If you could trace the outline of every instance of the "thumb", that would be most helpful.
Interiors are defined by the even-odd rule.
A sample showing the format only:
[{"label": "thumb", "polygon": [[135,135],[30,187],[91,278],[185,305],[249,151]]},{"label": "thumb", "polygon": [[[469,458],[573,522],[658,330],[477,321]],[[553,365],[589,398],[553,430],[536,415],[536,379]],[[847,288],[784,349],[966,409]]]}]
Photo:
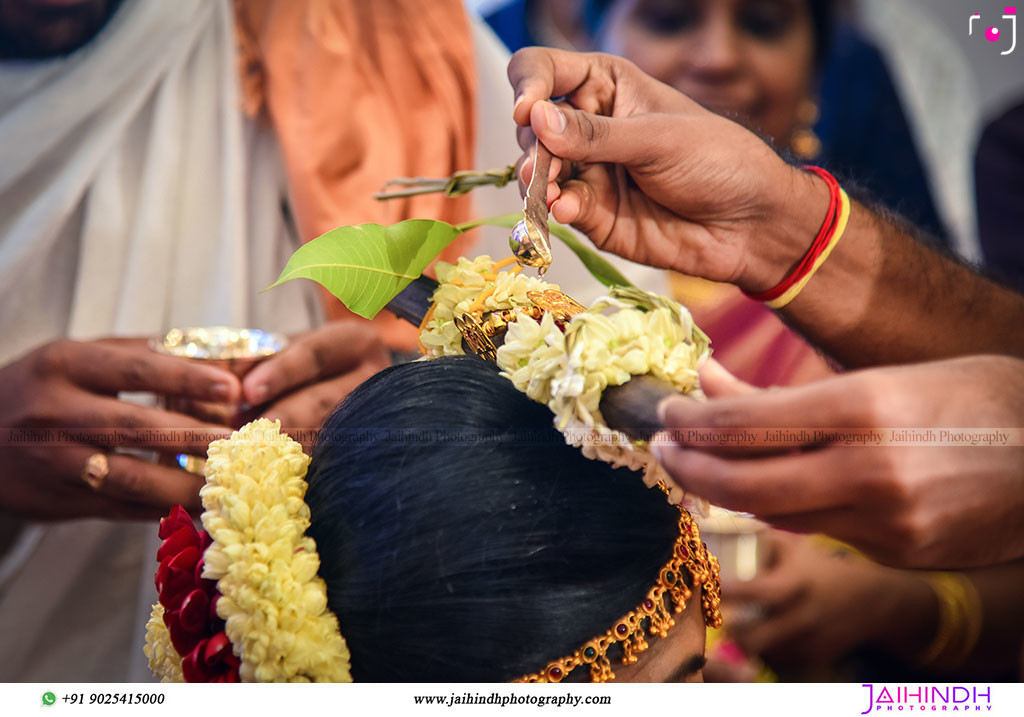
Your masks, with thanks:
[{"label": "thumb", "polygon": [[649,126],[654,116],[642,116],[626,118],[612,118],[556,105],[549,101],[540,101],[533,105],[530,116],[531,126],[535,134],[555,156],[573,161],[632,165],[652,159],[657,151],[651,138],[660,134]]}]

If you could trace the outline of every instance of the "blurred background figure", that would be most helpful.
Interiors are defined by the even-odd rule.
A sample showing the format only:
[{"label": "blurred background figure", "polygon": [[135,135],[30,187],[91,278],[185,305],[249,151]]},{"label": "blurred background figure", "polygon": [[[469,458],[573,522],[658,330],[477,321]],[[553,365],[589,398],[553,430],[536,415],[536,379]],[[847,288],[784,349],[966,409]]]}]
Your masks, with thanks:
[{"label": "blurred background figure", "polygon": [[523,47],[538,45],[570,50],[582,49],[586,43],[582,21],[584,0],[470,0],[469,4],[485,19],[511,53]]},{"label": "blurred background figure", "polygon": [[1021,200],[1024,195],[1024,102],[1010,109],[990,123],[983,133],[979,143],[975,166],[980,237],[985,264],[991,268],[996,276],[1019,289],[1024,289],[1024,239],[1021,235],[1021,229],[1024,225],[1024,204]]}]

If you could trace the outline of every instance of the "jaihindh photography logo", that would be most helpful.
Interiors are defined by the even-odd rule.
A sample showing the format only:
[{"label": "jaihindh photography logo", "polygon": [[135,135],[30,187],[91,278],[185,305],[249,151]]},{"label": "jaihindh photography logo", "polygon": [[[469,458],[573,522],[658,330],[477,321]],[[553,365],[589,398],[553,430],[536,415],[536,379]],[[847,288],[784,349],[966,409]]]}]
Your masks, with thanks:
[{"label": "jaihindh photography logo", "polygon": [[986,13],[984,19],[981,12],[973,12],[969,17],[968,23],[969,35],[974,37],[977,28],[979,36],[983,35],[984,39],[1000,48],[1004,47],[1008,48],[1000,52],[1001,55],[1011,55],[1016,48],[1017,36],[1017,10],[1015,6],[1003,7],[1003,13],[1000,18],[997,11]]},{"label": "jaihindh photography logo", "polygon": [[865,683],[863,695],[867,702],[867,708],[859,714],[864,715],[881,712],[953,712],[959,714],[965,712],[986,713],[992,711],[991,687],[974,685],[952,685],[936,686],[928,685],[912,686]]}]

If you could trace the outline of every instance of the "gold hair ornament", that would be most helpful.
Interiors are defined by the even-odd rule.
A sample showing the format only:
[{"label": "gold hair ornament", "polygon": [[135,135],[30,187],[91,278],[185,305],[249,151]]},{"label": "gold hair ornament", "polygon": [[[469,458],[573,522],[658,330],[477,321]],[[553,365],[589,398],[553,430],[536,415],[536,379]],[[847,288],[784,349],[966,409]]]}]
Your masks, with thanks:
[{"label": "gold hair ornament", "polygon": [[699,530],[691,515],[680,507],[679,527],[680,533],[675,543],[671,560],[660,569],[657,581],[640,604],[614,623],[607,632],[590,640],[569,656],[552,661],[541,671],[521,677],[513,682],[561,682],[574,670],[584,665],[589,666],[591,682],[606,682],[615,678],[607,652],[615,645],[621,646],[623,665],[635,664],[639,654],[649,648],[648,637],[665,637],[675,621],[672,615],[682,613],[692,595],[683,578],[684,571],[692,577],[693,590],[700,591],[705,625],[718,629],[722,625],[719,564],[700,539]]},{"label": "gold hair ornament", "polygon": [[650,452],[648,444],[609,427],[599,409],[604,389],[624,384],[634,376],[649,374],[696,398],[702,398],[697,371],[710,354],[709,341],[683,306],[668,298],[630,287],[616,287],[587,309],[560,291],[558,286],[517,272],[500,270],[515,261],[514,257],[496,263],[485,255],[471,260],[461,257],[456,264],[437,263],[438,288],[433,295],[434,304],[423,323],[420,340],[427,358],[466,353],[465,349],[497,364],[519,390],[553,410],[555,427],[588,457],[642,472],[646,485],[670,484],[670,501],[677,503],[685,497]]}]

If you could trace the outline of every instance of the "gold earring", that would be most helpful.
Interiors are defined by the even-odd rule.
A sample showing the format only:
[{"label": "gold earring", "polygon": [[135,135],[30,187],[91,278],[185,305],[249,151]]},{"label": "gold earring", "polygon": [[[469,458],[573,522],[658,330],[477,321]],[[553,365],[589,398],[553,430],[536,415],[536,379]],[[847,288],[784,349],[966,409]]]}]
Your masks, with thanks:
[{"label": "gold earring", "polygon": [[822,145],[820,138],[812,131],[820,116],[820,112],[818,106],[814,100],[808,98],[802,101],[797,111],[797,119],[800,125],[793,134],[790,145],[792,152],[802,160],[811,160],[817,158],[821,151]]}]

